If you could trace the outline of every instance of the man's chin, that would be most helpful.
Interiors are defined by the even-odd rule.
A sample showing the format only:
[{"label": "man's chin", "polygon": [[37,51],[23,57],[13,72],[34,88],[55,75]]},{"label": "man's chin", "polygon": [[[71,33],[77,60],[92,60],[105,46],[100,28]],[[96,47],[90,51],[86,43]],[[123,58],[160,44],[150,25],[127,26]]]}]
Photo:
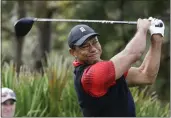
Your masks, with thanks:
[{"label": "man's chin", "polygon": [[6,118],[10,118],[13,117],[13,114],[9,113],[5,113],[7,114],[2,114],[2,116]]}]

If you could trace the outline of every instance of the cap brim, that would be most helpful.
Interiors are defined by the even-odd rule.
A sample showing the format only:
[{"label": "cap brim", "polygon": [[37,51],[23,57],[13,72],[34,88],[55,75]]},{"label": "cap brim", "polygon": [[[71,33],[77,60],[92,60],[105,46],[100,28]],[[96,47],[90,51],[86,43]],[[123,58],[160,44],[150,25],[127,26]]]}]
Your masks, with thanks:
[{"label": "cap brim", "polygon": [[88,34],[84,36],[75,43],[74,45],[79,46],[81,46],[89,37],[94,36],[101,36],[97,33],[91,33],[89,34]]},{"label": "cap brim", "polygon": [[1,98],[1,103],[5,102],[6,101],[11,99],[15,101],[16,101],[16,98],[14,97],[8,97],[4,98]]}]

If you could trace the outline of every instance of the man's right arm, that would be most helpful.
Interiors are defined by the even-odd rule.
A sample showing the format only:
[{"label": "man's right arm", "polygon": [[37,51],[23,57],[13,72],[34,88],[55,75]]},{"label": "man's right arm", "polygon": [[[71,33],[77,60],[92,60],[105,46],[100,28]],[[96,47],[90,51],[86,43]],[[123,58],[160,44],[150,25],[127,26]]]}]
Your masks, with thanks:
[{"label": "man's right arm", "polygon": [[138,19],[137,24],[137,31],[135,35],[132,39],[127,45],[124,50],[120,52],[120,53],[110,59],[113,63],[115,67],[115,79],[119,79],[124,73],[125,72],[131,67],[131,65],[139,59],[145,50],[146,46],[146,36],[148,29],[150,25],[150,21],[146,19]]}]

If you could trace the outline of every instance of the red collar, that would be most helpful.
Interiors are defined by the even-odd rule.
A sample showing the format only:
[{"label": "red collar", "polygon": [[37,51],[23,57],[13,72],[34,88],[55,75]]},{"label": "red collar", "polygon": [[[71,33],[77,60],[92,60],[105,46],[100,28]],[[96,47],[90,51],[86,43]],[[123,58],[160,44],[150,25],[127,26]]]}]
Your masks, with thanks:
[{"label": "red collar", "polygon": [[83,64],[85,63],[81,62],[75,60],[73,63],[73,66],[76,67]]}]

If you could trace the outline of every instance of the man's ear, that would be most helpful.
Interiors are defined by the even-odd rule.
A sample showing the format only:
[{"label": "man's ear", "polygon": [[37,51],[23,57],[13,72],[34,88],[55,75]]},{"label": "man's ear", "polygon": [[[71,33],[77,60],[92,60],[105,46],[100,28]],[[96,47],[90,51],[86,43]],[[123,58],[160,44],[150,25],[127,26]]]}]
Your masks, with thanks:
[{"label": "man's ear", "polygon": [[71,55],[75,57],[76,55],[75,54],[75,50],[70,48],[69,51]]}]

